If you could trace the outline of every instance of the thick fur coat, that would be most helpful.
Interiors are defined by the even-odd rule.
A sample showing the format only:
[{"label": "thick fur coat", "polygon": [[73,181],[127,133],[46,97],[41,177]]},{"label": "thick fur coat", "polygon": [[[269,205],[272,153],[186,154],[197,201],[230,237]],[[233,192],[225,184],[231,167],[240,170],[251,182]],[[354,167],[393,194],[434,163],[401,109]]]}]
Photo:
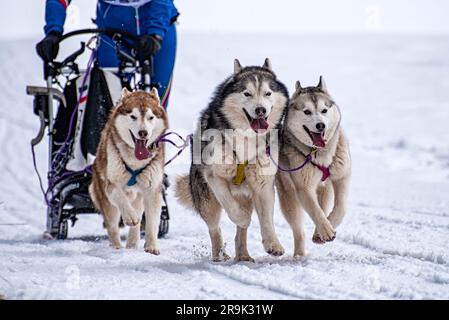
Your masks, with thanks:
[{"label": "thick fur coat", "polygon": [[[278,256],[283,254],[284,250],[275,233],[273,219],[275,170],[268,173],[263,170],[271,163],[265,152],[265,143],[258,144],[257,139],[266,140],[271,129],[279,129],[288,99],[287,89],[276,77],[272,70],[270,62],[268,58],[262,67],[248,67],[242,68],[238,60],[235,61],[234,74],[218,86],[210,104],[202,113],[193,141],[192,156],[192,163],[189,174],[179,178],[176,184],[176,195],[181,203],[199,213],[208,226],[212,247],[212,260],[217,261],[229,259],[224,247],[219,223],[222,207],[236,226],[235,248],[236,254],[235,261],[254,261],[247,251],[247,229],[250,224],[253,208],[255,208],[260,221],[263,246],[268,253]],[[239,165],[247,162],[242,171],[244,179],[240,184],[235,182]],[[216,134],[212,140],[205,138],[209,133]],[[226,130],[230,130],[233,135],[226,135]]]},{"label": "thick fur coat", "polygon": [[[340,125],[341,117],[339,108],[328,92],[324,81],[321,77],[317,87],[302,88],[299,82],[288,106],[282,133],[279,159],[279,163],[282,168],[294,168],[306,161],[307,155],[312,155],[312,160],[300,170],[290,172],[278,171],[276,179],[276,185],[282,211],[293,231],[294,239],[294,256],[301,256],[305,254],[303,215],[304,210],[309,214],[316,227],[312,240],[316,243],[324,243],[335,239],[337,226],[341,223],[346,211],[346,203],[351,173],[351,160],[348,141]],[[324,180],[323,171],[317,167],[329,168],[330,176]]]},{"label": "thick fur coat", "polygon": [[[124,89],[121,99],[113,110],[102,133],[93,168],[92,182],[89,188],[90,194],[95,206],[103,216],[111,244],[115,248],[121,248],[119,228],[120,217],[130,229],[127,242],[127,248],[136,248],[140,238],[140,223],[143,211],[145,214],[145,251],[155,254],[159,254],[159,249],[157,243],[157,233],[160,219],[161,199],[161,193],[164,163],[164,145],[155,143],[159,137],[168,127],[168,122],[166,114],[161,106],[157,92],[154,88],[151,93],[141,92],[135,92],[131,93]],[[137,172],[142,171],[134,176],[130,171]]]}]

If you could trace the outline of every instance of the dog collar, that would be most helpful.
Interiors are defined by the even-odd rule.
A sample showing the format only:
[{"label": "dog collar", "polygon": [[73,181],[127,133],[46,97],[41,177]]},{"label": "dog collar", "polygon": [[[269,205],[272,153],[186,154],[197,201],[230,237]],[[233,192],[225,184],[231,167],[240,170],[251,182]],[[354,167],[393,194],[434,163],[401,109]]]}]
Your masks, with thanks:
[{"label": "dog collar", "polygon": [[130,179],[128,180],[127,185],[128,186],[130,187],[135,185],[137,182],[137,177],[147,168],[148,164],[142,168],[135,170],[131,169],[125,162],[124,165],[126,169],[131,175]]}]

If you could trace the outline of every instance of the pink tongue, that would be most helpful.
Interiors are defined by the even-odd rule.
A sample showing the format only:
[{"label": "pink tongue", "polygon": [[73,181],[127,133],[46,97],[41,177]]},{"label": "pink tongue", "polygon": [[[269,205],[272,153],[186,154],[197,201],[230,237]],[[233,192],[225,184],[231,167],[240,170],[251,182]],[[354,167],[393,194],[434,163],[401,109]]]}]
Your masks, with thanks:
[{"label": "pink tongue", "polygon": [[325,142],[321,133],[317,133],[311,132],[312,140],[313,140],[313,144],[318,147],[325,147]]},{"label": "pink tongue", "polygon": [[257,119],[253,119],[251,122],[251,128],[256,132],[260,132],[266,130],[269,126],[269,125],[265,119],[264,117],[261,117]]},{"label": "pink tongue", "polygon": [[146,144],[146,140],[138,139],[135,142],[135,151],[134,149],[135,157],[139,160],[143,160],[147,159],[150,155],[150,153],[145,144]]}]

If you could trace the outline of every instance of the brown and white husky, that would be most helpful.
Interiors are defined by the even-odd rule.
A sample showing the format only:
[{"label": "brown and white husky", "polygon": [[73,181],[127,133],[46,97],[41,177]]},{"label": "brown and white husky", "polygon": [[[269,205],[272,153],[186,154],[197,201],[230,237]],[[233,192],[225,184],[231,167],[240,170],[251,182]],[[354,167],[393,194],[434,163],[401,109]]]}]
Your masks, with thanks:
[{"label": "brown and white husky", "polygon": [[166,114],[160,104],[160,100],[156,88],[149,93],[140,91],[131,93],[127,89],[123,89],[121,99],[114,108],[102,133],[93,168],[92,182],[88,189],[95,206],[103,214],[111,245],[116,248],[121,248],[119,225],[120,218],[130,228],[127,241],[127,248],[137,248],[140,237],[140,226],[142,214],[145,210],[145,251],[156,255],[160,253],[157,243],[157,236],[160,217],[161,201],[161,191],[163,178],[164,158],[164,145],[155,143],[168,127],[168,122]]}]

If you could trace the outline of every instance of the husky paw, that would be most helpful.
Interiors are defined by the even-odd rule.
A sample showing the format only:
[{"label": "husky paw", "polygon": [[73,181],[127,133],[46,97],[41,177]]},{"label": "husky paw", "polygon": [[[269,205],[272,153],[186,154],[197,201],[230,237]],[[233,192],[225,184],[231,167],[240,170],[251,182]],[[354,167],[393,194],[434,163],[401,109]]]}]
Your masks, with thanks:
[{"label": "husky paw", "polygon": [[131,243],[128,242],[126,246],[127,249],[136,249],[138,248],[138,244],[133,242]]},{"label": "husky paw", "polygon": [[138,225],[140,223],[140,219],[139,219],[138,215],[132,214],[122,214],[122,218],[123,222],[126,226],[134,227]]},{"label": "husky paw", "polygon": [[273,241],[271,242],[267,242],[263,241],[265,251],[271,255],[276,256],[282,256],[284,253],[284,249],[280,243],[278,242]]},{"label": "husky paw", "polygon": [[317,231],[314,232],[316,233],[314,233],[312,238],[312,242],[316,244],[323,244],[326,242],[320,238],[322,237],[317,233]]},{"label": "husky paw", "polygon": [[147,247],[146,243],[144,247],[145,252],[155,255],[160,255],[160,251],[158,247],[155,245],[148,245]]},{"label": "husky paw", "polygon": [[110,243],[110,247],[111,247],[118,250],[119,249],[123,248],[122,247],[121,243]]},{"label": "husky paw", "polygon": [[336,232],[328,220],[327,219],[324,223],[317,225],[314,234],[312,238],[312,241],[317,244],[324,244],[325,242],[329,242],[334,240],[336,236]]},{"label": "husky paw", "polygon": [[145,252],[155,255],[160,255],[160,250],[155,248],[151,249],[145,249]]},{"label": "husky paw", "polygon": [[213,256],[212,259],[213,262],[223,262],[227,261],[232,258],[226,253],[224,252],[221,252],[220,255],[217,256]]},{"label": "husky paw", "polygon": [[299,258],[297,259],[303,258],[306,254],[305,250],[295,250],[293,256],[295,258]]},{"label": "husky paw", "polygon": [[250,262],[254,263],[255,261],[251,256],[247,255],[238,255],[240,256],[236,256],[234,259],[235,262]]},{"label": "husky paw", "polygon": [[302,263],[307,262],[307,258],[305,254],[301,255],[299,254],[295,254],[293,255],[293,259],[295,262]]}]

